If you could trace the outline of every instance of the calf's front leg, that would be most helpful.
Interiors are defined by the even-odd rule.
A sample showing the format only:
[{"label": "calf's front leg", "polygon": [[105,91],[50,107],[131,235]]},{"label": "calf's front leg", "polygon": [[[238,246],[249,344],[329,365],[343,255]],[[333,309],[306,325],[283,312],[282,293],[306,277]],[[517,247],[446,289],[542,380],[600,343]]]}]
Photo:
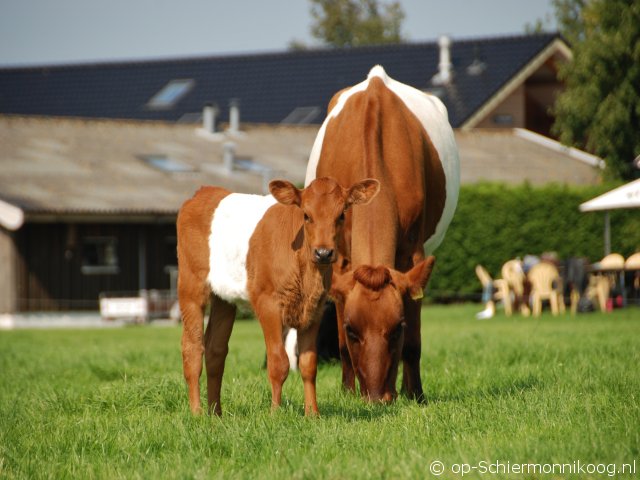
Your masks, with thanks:
[{"label": "calf's front leg", "polygon": [[282,323],[280,313],[280,309],[277,303],[269,298],[264,298],[256,302],[254,309],[262,328],[265,342],[267,357],[267,369],[272,392],[272,411],[281,405],[282,388],[283,384],[287,377],[289,372],[289,360],[285,350],[282,335]]},{"label": "calf's front leg", "polygon": [[304,388],[304,393],[305,415],[312,416],[319,414],[317,403],[316,386],[317,364],[317,339],[320,322],[315,322],[306,329],[298,332],[299,362],[299,368],[303,382]]}]

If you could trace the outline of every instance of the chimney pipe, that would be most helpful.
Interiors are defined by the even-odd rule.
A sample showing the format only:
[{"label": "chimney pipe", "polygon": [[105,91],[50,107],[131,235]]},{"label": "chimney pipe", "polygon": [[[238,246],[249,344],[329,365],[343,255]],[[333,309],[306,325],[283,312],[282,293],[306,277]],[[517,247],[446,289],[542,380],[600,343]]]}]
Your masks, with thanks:
[{"label": "chimney pipe", "polygon": [[232,142],[225,142],[223,145],[223,164],[225,168],[228,172],[232,171],[234,167],[235,155],[235,149],[236,145]]},{"label": "chimney pipe", "polygon": [[219,109],[217,105],[212,103],[206,103],[203,108],[203,128],[206,132],[211,133],[215,133],[216,129],[216,119]]},{"label": "chimney pipe", "polygon": [[231,98],[229,102],[229,109],[230,107],[229,116],[229,130],[231,133],[235,133],[239,132],[240,128],[240,110],[239,106],[240,104],[239,99],[235,98]]},{"label": "chimney pipe", "polygon": [[433,77],[432,82],[437,85],[442,85],[447,84],[451,81],[452,73],[452,68],[450,52],[451,41],[448,36],[443,35],[439,37],[438,43],[439,47],[439,56],[438,73]]}]

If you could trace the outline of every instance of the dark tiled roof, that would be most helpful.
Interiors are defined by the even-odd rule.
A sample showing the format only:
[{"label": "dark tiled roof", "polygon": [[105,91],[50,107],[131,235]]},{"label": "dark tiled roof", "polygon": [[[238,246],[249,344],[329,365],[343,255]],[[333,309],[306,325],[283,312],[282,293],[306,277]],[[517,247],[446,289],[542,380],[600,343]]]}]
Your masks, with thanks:
[{"label": "dark tiled roof", "polygon": [[[313,123],[321,123],[330,97],[340,89],[361,82],[373,65],[382,64],[391,77],[420,89],[432,88],[430,80],[437,73],[438,47],[436,42],[341,49],[310,50],[271,54],[244,55],[136,62],[0,69],[0,113],[15,114],[178,121],[185,115],[200,113],[204,103],[215,102],[221,107],[220,120],[227,121],[229,100],[239,98],[241,109],[241,121],[255,123],[279,123],[297,107],[321,107]],[[455,80],[442,91],[442,98],[448,108],[452,126],[458,127],[519,71],[556,38],[555,34],[452,40],[451,54]],[[152,110],[146,107],[147,102],[170,81],[176,79],[194,79],[195,85],[172,109]],[[486,68],[478,75],[471,75],[467,69],[475,60],[481,60]]]}]

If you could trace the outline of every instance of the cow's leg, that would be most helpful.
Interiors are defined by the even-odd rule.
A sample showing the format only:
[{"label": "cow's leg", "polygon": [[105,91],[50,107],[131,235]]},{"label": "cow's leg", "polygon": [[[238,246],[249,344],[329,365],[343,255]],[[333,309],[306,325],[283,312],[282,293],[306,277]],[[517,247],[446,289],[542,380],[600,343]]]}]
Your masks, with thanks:
[{"label": "cow's leg", "polygon": [[304,386],[304,393],[305,415],[309,416],[318,414],[316,390],[317,358],[317,339],[320,322],[318,321],[309,326],[305,331],[298,331],[299,367]]},{"label": "cow's leg", "polygon": [[220,399],[221,387],[226,357],[228,352],[228,344],[235,318],[236,310],[236,306],[225,301],[214,294],[212,296],[211,311],[207,328],[205,332],[204,342],[205,348],[205,360],[207,372],[207,388],[208,408],[210,413],[212,412],[219,416],[222,413]]},{"label": "cow's leg", "polygon": [[404,342],[402,352],[403,368],[402,391],[408,396],[422,402],[424,398],[420,374],[421,342],[421,325],[420,318],[421,300],[416,301],[411,299],[406,299],[404,303],[406,328],[404,334]]},{"label": "cow's leg", "polygon": [[189,274],[182,271],[180,273],[178,293],[183,322],[183,330],[181,343],[184,375],[187,384],[190,407],[193,413],[201,413],[201,409],[199,379],[202,371],[203,343],[203,315],[208,293],[202,285],[198,285],[197,279]]},{"label": "cow's leg", "polygon": [[289,360],[284,345],[282,334],[282,324],[279,306],[277,302],[269,298],[257,300],[255,305],[255,309],[263,331],[265,341],[267,356],[267,369],[272,391],[272,411],[281,405],[282,386],[288,375],[289,371]]},{"label": "cow's leg", "polygon": [[337,325],[338,331],[339,349],[342,368],[342,384],[344,389],[353,393],[355,392],[355,374],[351,358],[346,341],[346,333],[344,327],[344,306],[341,302],[336,302]]},{"label": "cow's leg", "polygon": [[[406,326],[404,333],[404,339],[402,352],[403,368],[402,386],[401,391],[409,397],[421,402],[425,401],[420,373],[421,345],[421,311],[422,301],[409,298],[405,298],[403,302]],[[415,248],[414,246],[412,255],[408,258],[401,256],[396,260],[402,271],[407,271],[425,259],[425,256],[421,241]]]}]

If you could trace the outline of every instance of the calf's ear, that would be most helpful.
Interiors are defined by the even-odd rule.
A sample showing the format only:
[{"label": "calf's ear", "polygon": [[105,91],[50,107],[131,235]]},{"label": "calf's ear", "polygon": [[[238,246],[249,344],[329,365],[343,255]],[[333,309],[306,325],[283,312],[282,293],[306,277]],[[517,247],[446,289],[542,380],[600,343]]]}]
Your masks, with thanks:
[{"label": "calf's ear", "polygon": [[270,192],[278,202],[287,205],[295,205],[300,206],[301,202],[301,192],[290,182],[283,180],[274,180],[270,182],[269,187]]},{"label": "calf's ear", "polygon": [[355,282],[352,271],[348,271],[341,273],[337,272],[335,267],[332,274],[332,280],[331,287],[329,291],[329,296],[336,302],[344,303],[348,294],[354,286]]},{"label": "calf's ear", "polygon": [[351,186],[348,191],[346,203],[348,207],[352,205],[366,205],[377,195],[380,189],[380,183],[378,180],[369,178],[361,181]]},{"label": "calf's ear", "polygon": [[408,292],[412,299],[417,300],[421,299],[423,296],[423,291],[427,284],[431,275],[435,261],[435,256],[430,256],[417,264],[409,271],[404,275],[404,282],[400,282],[404,285],[400,288],[404,288],[405,292]]}]

